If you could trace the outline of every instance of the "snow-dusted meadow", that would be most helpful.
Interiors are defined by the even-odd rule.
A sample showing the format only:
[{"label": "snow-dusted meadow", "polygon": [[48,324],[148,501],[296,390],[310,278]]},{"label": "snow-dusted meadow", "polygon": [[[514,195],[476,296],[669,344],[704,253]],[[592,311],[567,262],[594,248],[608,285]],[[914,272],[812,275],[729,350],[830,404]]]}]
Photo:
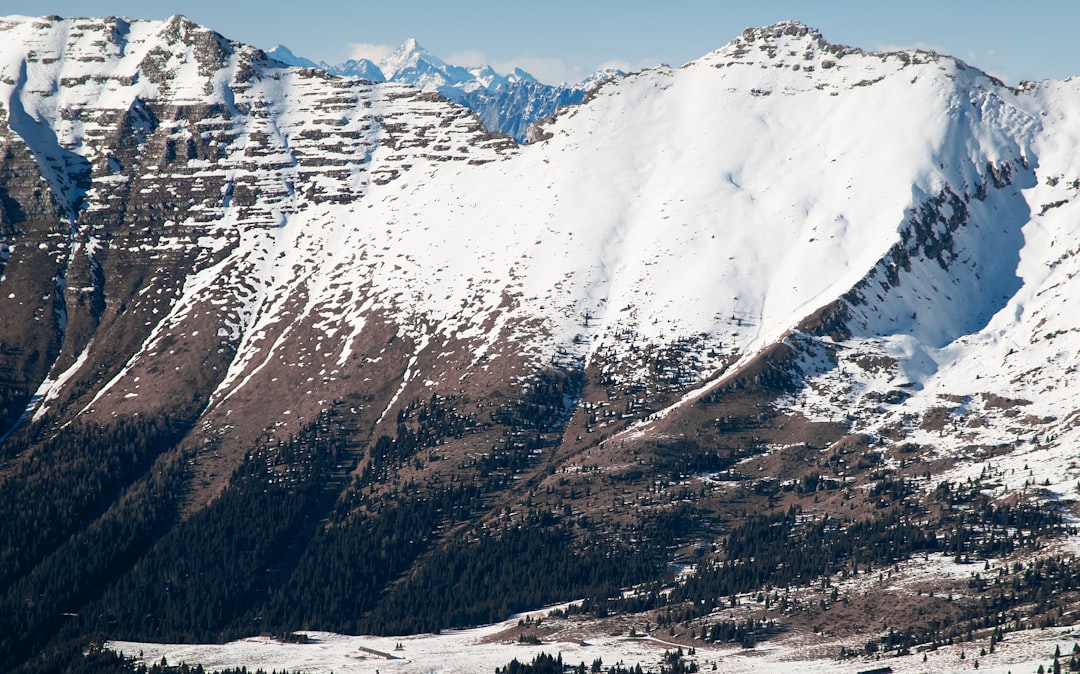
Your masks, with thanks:
[{"label": "snow-dusted meadow", "polygon": [[[238,667],[316,674],[492,674],[513,659],[529,663],[538,653],[561,654],[564,664],[590,666],[598,657],[607,666],[620,663],[658,672],[666,652],[679,647],[660,638],[599,635],[533,645],[492,638],[513,628],[521,616],[515,616],[504,623],[434,635],[395,637],[351,636],[309,631],[310,644],[281,643],[269,637],[254,637],[224,644],[160,644],[114,641],[106,646],[149,663],[200,664],[209,671]],[[1009,633],[992,654],[979,655],[979,643],[968,643],[925,652],[899,657],[835,659],[841,645],[858,648],[860,644],[815,635],[782,637],[759,644],[756,648],[695,646],[694,659],[702,672],[716,671],[732,674],[785,674],[796,671],[812,674],[851,674],[884,666],[899,674],[976,671],[997,674],[1033,674],[1041,663],[1049,671],[1055,647],[1059,648],[1065,664],[1080,636],[1072,627]],[[948,560],[937,560],[934,564],[949,564]]]}]

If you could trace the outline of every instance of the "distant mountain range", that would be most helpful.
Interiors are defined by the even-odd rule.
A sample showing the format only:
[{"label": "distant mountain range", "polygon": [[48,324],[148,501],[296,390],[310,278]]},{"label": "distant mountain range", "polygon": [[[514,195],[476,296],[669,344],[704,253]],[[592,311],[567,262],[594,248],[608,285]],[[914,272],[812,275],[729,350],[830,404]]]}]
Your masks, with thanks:
[{"label": "distant mountain range", "polygon": [[367,59],[350,59],[335,65],[314,61],[296,55],[283,44],[266,51],[270,57],[292,66],[316,68],[335,75],[361,78],[376,82],[402,82],[424,91],[436,91],[445,97],[476,112],[487,129],[502,132],[520,142],[527,142],[529,129],[535,121],[551,115],[560,108],[580,103],[591,90],[608,80],[626,75],[622,71],[611,69],[600,70],[579,83],[552,85],[541,82],[520,67],[503,76],[490,66],[466,67],[449,64],[422,47],[415,39],[409,39],[390,55],[377,63]]}]

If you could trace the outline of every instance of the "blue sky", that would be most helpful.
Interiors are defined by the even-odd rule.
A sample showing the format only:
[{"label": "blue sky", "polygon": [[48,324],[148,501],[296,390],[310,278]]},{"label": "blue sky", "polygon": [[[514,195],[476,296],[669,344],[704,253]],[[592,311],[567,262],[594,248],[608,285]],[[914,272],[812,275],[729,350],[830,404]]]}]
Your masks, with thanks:
[{"label": "blue sky", "polygon": [[377,55],[413,36],[434,54],[459,65],[491,64],[501,71],[520,65],[545,81],[576,80],[607,64],[635,70],[662,62],[678,66],[724,45],[744,28],[793,18],[820,29],[828,41],[871,49],[906,47],[930,48],[954,55],[1013,84],[1022,79],[1064,78],[1080,72],[1080,40],[1074,36],[1080,21],[1080,1],[1050,0],[1025,5],[1015,0],[909,0],[905,2],[752,0],[734,3],[723,0],[573,0],[414,0],[249,1],[245,0],[0,0],[0,14],[83,16],[119,15],[160,20],[178,12],[229,37],[267,49],[282,42],[300,56],[337,63],[351,56]]}]

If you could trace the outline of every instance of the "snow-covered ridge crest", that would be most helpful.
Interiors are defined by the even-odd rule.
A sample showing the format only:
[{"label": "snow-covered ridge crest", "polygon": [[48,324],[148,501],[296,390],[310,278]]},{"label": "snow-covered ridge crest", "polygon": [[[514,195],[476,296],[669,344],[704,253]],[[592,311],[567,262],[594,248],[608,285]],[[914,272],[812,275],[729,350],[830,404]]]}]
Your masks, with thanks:
[{"label": "snow-covered ridge crest", "polygon": [[826,40],[820,30],[797,21],[789,20],[778,22],[768,26],[747,28],[729,43],[728,47],[748,46],[758,44],[764,45],[771,49],[779,48],[783,44],[791,45],[795,43],[800,43],[838,54],[849,53],[863,53],[861,49],[854,48],[831,43]]},{"label": "snow-covered ridge crest", "polygon": [[[955,57],[924,49],[911,49],[888,51],[869,51],[856,47],[829,42],[819,30],[797,21],[783,21],[769,26],[748,28],[726,45],[704,58],[718,67],[740,65],[755,65],[765,68],[786,68],[802,72],[810,78],[816,72],[845,69],[847,58],[853,57],[857,63],[862,63],[861,57],[869,56],[904,66],[946,62],[957,70],[971,69],[1005,88],[999,80],[968,65]],[[858,86],[867,86],[874,83],[873,78],[862,78],[849,82]]]},{"label": "snow-covered ridge crest", "polygon": [[768,63],[775,66],[779,63],[784,63],[796,70],[807,69],[811,72],[817,68],[831,68],[838,59],[850,54],[865,54],[864,50],[828,42],[819,30],[796,21],[784,21],[769,26],[747,28],[723,47],[709,55],[704,59],[727,59],[749,63]]}]

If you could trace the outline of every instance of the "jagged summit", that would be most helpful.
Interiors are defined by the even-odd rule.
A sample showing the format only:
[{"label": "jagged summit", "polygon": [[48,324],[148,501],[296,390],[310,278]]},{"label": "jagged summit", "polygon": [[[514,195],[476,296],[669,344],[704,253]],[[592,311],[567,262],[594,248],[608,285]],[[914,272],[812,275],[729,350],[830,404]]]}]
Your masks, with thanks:
[{"label": "jagged summit", "polygon": [[849,54],[861,54],[862,50],[828,42],[820,31],[797,21],[783,21],[769,26],[747,28],[722,48],[713,53],[710,57],[729,59],[746,63],[767,63],[773,65],[781,63],[793,68],[819,67],[826,61],[833,63]]},{"label": "jagged summit", "polygon": [[866,57],[894,61],[902,65],[915,65],[946,61],[959,70],[971,70],[1000,83],[997,79],[953,56],[919,48],[875,52],[828,41],[820,30],[794,20],[779,22],[765,27],[749,27],[725,46],[704,58],[715,61],[724,61],[730,64],[739,63],[771,67],[782,66],[807,73],[819,72],[823,69],[843,68],[847,57]]},{"label": "jagged summit", "polygon": [[790,50],[801,49],[803,53],[816,50],[820,50],[840,56],[847,53],[864,53],[861,49],[829,42],[818,29],[796,21],[783,21],[768,26],[747,28],[728,45],[756,46],[766,51],[772,56],[777,56],[781,47],[786,47]]},{"label": "jagged summit", "polygon": [[515,67],[507,76],[512,81],[517,81],[540,82],[531,74],[519,67]]},{"label": "jagged summit", "polygon": [[409,38],[396,50],[378,63],[380,69],[389,81],[409,81],[423,90],[433,91],[443,87],[460,84],[471,79],[470,73],[464,68],[448,64],[418,44],[415,38]]},{"label": "jagged summit", "polygon": [[773,42],[783,39],[806,39],[822,45],[828,44],[818,29],[796,20],[785,20],[770,25],[758,27],[746,27],[734,41],[740,41],[750,43],[758,41]]},{"label": "jagged summit", "polygon": [[760,28],[748,28],[725,46],[687,65],[702,64],[718,68],[749,68],[769,72],[753,75],[758,80],[753,88],[762,96],[778,91],[791,91],[812,86],[834,91],[875,84],[900,69],[936,64],[979,87],[987,85],[1006,88],[1000,80],[951,56],[918,48],[877,52],[830,42],[816,29],[796,21],[787,21]]}]

